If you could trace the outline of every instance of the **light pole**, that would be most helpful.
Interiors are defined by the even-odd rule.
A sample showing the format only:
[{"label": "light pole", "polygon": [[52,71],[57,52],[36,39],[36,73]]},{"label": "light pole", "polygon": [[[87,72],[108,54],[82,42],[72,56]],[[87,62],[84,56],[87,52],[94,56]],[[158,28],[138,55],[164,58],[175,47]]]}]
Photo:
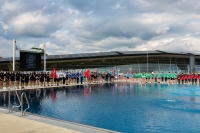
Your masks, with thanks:
[{"label": "light pole", "polygon": [[46,72],[46,44],[44,44],[44,72]]},{"label": "light pole", "polygon": [[148,72],[148,43],[147,45],[147,74]]},{"label": "light pole", "polygon": [[15,55],[16,51],[15,53],[16,47],[16,41],[17,40],[13,39],[13,71],[15,71]]}]

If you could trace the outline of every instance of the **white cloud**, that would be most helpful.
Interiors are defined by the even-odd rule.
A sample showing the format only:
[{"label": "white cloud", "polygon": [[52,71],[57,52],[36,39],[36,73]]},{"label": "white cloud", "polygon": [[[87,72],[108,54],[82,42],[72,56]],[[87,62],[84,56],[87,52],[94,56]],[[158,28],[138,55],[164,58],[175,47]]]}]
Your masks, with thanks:
[{"label": "white cloud", "polygon": [[115,9],[125,9],[125,7],[123,7],[119,4],[116,4],[115,7]]},{"label": "white cloud", "polygon": [[74,26],[77,27],[81,25],[82,21],[83,20],[77,19],[75,19],[74,22]]},{"label": "white cloud", "polygon": [[12,51],[8,53],[12,47],[12,39],[16,38],[19,45],[24,48],[37,47],[45,43],[47,44],[47,50],[50,54],[90,52],[98,51],[127,50],[145,50],[148,44],[150,50],[157,50],[155,49],[166,50],[189,51],[200,50],[198,46],[200,42],[199,37],[200,39],[200,10],[199,12],[200,5],[197,0],[192,1],[168,0],[157,1],[151,0],[137,0],[133,1],[127,0],[117,0],[85,1],[76,1],[72,0],[64,1],[53,1],[47,0],[43,1],[39,0],[30,1],[22,0],[4,0],[0,2],[0,38],[1,40],[0,45],[2,49],[0,54],[8,56],[12,56]]},{"label": "white cloud", "polygon": [[50,43],[52,42],[48,42],[46,43],[40,44],[39,47],[40,48],[44,48],[44,44],[46,45],[46,49],[49,50],[47,49],[59,50],[63,48],[55,44]]},{"label": "white cloud", "polygon": [[10,25],[13,26],[10,28],[16,32],[18,33],[16,34],[24,34],[26,33],[38,35],[44,35],[46,30],[45,28],[45,24],[46,26],[50,21],[48,17],[49,16],[42,16],[40,12],[26,12],[28,13],[22,14],[18,16],[12,21]]}]

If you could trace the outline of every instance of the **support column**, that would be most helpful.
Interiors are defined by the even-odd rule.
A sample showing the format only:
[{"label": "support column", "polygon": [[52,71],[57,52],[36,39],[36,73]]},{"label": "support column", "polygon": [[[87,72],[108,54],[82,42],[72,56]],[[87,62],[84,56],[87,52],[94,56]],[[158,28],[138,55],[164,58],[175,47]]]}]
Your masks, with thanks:
[{"label": "support column", "polygon": [[195,73],[195,56],[194,55],[190,55],[190,66],[189,70],[190,68],[190,73]]},{"label": "support column", "polygon": [[138,65],[139,73],[142,73],[140,71],[140,67],[139,60],[138,61]]},{"label": "support column", "polygon": [[159,58],[158,61],[159,72],[161,72],[160,67]]},{"label": "support column", "polygon": [[13,39],[13,71],[15,71],[15,55],[16,45],[16,41],[17,40]]},{"label": "support column", "polygon": [[46,72],[46,44],[44,44],[44,72]]}]

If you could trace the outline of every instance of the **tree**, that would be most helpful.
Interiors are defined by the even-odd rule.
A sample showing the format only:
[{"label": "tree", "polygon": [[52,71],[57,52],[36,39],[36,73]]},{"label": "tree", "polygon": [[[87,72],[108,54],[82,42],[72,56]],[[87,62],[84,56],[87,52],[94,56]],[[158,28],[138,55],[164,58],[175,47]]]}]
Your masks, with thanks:
[{"label": "tree", "polygon": [[[13,58],[8,65],[8,70],[11,71],[13,70]],[[18,63],[17,65],[15,61],[15,71],[19,71],[19,66]]]}]

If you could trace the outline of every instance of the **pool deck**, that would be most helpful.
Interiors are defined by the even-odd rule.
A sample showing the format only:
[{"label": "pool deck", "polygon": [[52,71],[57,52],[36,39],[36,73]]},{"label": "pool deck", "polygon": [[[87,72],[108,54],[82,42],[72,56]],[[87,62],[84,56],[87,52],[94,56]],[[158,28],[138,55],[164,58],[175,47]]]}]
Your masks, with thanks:
[{"label": "pool deck", "polygon": [[[33,114],[27,112],[27,115],[22,117],[20,112],[18,112],[8,113],[8,109],[2,108],[0,108],[0,132],[3,133],[51,133],[78,133],[82,132],[87,133],[116,133],[116,131],[109,130],[101,128],[85,125],[71,122],[67,121],[64,121],[47,117],[45,117]],[[16,89],[19,90],[35,89],[44,88],[50,88],[67,86],[78,85],[82,85],[82,84],[71,84],[69,85],[52,86],[42,87],[28,87],[24,89]],[[4,87],[3,89],[0,89],[1,93],[3,91],[9,91],[9,89],[8,89]],[[88,85],[91,84],[100,84],[98,83],[89,83]],[[11,88],[11,91],[15,89]],[[102,83],[106,83],[108,82],[104,82]],[[86,85],[88,84],[83,84],[84,85]]]},{"label": "pool deck", "polygon": [[21,117],[21,113],[17,112],[12,113],[8,114],[8,110],[6,109],[0,108],[0,118],[1,116],[0,123],[0,132],[3,133],[82,133],[80,132],[87,133],[115,133],[115,131],[113,131],[105,129],[89,126],[76,123],[65,121],[50,118],[34,115],[31,114]]},{"label": "pool deck", "polygon": [[[61,84],[58,86],[54,84],[52,85],[54,86],[28,86],[24,88],[18,87],[20,88],[15,90],[21,90],[36,89],[43,89],[54,88],[65,87],[70,86],[85,85],[97,84],[112,83],[121,82],[125,82],[125,80],[116,80],[118,81],[108,82],[103,82],[89,83],[77,84],[73,84],[65,85]],[[9,91],[9,89],[9,88],[4,87],[2,88],[4,89],[0,88],[0,92],[5,91]],[[11,91],[15,89],[13,88],[14,87],[10,88]],[[129,81],[127,82],[132,82],[130,81]]]},{"label": "pool deck", "polygon": [[78,133],[80,132],[76,131],[60,127],[44,123],[35,121],[33,120],[28,119],[24,117],[21,117],[4,113],[3,114],[1,109],[0,115],[1,119],[0,120],[1,125],[0,128],[0,132],[3,133]]}]

